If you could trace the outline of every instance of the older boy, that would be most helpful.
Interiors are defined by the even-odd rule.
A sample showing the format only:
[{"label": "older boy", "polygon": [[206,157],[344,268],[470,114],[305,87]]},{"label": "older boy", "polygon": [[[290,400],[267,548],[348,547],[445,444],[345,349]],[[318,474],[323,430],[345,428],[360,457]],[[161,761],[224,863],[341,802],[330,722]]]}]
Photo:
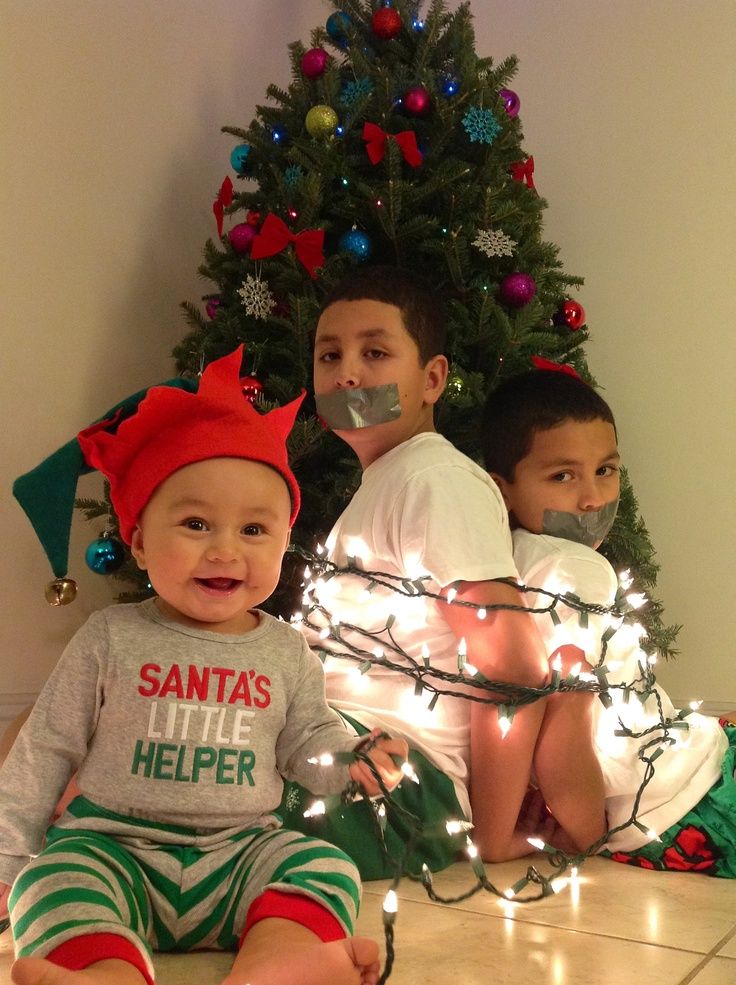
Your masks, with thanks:
[{"label": "older boy", "polygon": [[[299,503],[299,490],[288,463],[285,442],[301,400],[262,416],[244,398],[239,378],[243,347],[206,368],[195,394],[172,386],[152,387],[131,416],[95,425],[77,436],[85,461],[107,476],[122,535],[158,594],[140,605],[113,606],[92,616],[68,646],[3,766],[0,828],[0,879],[14,883],[10,908],[18,959],[11,974],[19,985],[71,985],[75,983],[153,984],[150,950],[240,949],[225,985],[372,985],[378,978],[377,946],[372,940],[348,938],[359,897],[358,875],[349,859],[330,845],[284,830],[275,814],[285,776],[337,793],[360,769],[315,764],[321,753],[354,749],[357,744],[325,702],[321,667],[297,632],[256,608],[274,590]],[[380,775],[390,786],[401,776],[390,755],[405,755],[404,742],[386,740],[370,753]],[[41,844],[55,803],[76,768],[81,792]]]},{"label": "older boy", "polygon": [[[635,627],[624,624],[607,641],[605,661],[612,705],[607,711],[597,697],[559,695],[558,702],[581,701],[589,706],[567,741],[586,747],[591,733],[603,771],[609,827],[607,847],[615,852],[614,858],[651,868],[700,871],[719,876],[736,877],[736,784],[733,776],[736,754],[736,728],[721,728],[715,719],[696,714],[686,716],[687,730],[666,727],[678,714],[665,692],[656,683],[646,684],[641,667],[648,665]],[[566,368],[558,370],[534,370],[505,381],[489,396],[484,415],[483,444],[486,466],[498,484],[510,512],[516,565],[526,584],[553,592],[571,591],[586,602],[608,607],[614,602],[618,581],[608,561],[596,551],[614,520],[619,493],[619,457],[613,413],[601,396]],[[563,643],[591,665],[600,663],[602,638],[611,628],[604,615],[589,613],[587,627],[581,627],[577,611],[563,605],[558,608],[559,625],[543,614],[539,623],[549,651]],[[556,755],[564,733],[539,742],[535,757]],[[643,784],[648,768],[639,751],[651,757],[658,749],[652,776]],[[532,596],[529,603],[543,605],[547,598]],[[627,737],[619,734],[623,727],[633,733]]]},{"label": "older boy", "polygon": [[[342,568],[353,557],[363,569],[411,579],[425,577],[428,590],[445,595],[458,582],[458,599],[484,606],[525,604],[517,588],[497,579],[516,579],[505,507],[497,488],[484,471],[435,431],[433,410],[445,387],[449,363],[444,355],[444,322],[438,299],[411,274],[394,268],[362,268],[326,299],[317,327],[314,352],[314,384],[318,413],[356,453],[363,469],[362,484],[327,538],[329,558]],[[531,852],[526,833],[517,829],[518,814],[527,788],[532,757],[545,713],[544,700],[518,709],[510,733],[503,738],[495,707],[443,695],[434,703],[430,691],[416,695],[414,681],[377,662],[356,681],[355,665],[341,657],[326,661],[327,694],[332,706],[365,728],[379,725],[407,737],[421,785],[404,782],[400,795],[434,835],[408,862],[415,872],[424,860],[435,869],[451,863],[458,845],[440,847],[439,822],[472,812],[474,841],[486,860],[510,859]],[[457,673],[459,640],[465,640],[468,659],[489,678],[530,686],[543,685],[548,673],[547,659],[531,616],[519,611],[492,611],[481,621],[477,609],[419,599],[397,601],[378,584],[366,594],[366,579],[345,575],[329,580],[319,598],[336,623],[363,628],[362,646],[371,650],[370,635],[379,634],[394,606],[402,605],[390,632],[411,661],[429,660],[433,668]],[[314,828],[346,848],[356,859],[365,879],[391,873],[376,857],[366,858],[359,820],[352,813]],[[602,802],[583,798],[569,826],[583,848],[604,832]],[[311,635],[311,641],[322,649],[345,652],[345,646]]]}]

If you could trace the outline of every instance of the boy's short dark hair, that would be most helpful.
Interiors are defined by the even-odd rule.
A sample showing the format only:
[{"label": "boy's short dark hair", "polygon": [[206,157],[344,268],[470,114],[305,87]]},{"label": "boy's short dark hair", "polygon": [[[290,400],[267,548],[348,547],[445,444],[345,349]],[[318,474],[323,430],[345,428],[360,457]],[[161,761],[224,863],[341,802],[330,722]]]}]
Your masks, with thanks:
[{"label": "boy's short dark hair", "polygon": [[582,380],[563,372],[536,369],[512,377],[503,382],[489,395],[484,409],[481,427],[481,445],[486,469],[513,483],[515,466],[530,452],[534,434],[539,431],[549,430],[568,420],[584,422],[600,419],[609,423],[615,428],[615,421],[610,407],[594,389]]},{"label": "boy's short dark hair", "polygon": [[423,366],[433,357],[444,352],[446,337],[446,328],[443,305],[430,284],[417,274],[397,267],[378,265],[359,267],[332,289],[322,304],[321,312],[338,301],[371,300],[393,305],[400,310],[404,326],[418,348],[420,361]]}]

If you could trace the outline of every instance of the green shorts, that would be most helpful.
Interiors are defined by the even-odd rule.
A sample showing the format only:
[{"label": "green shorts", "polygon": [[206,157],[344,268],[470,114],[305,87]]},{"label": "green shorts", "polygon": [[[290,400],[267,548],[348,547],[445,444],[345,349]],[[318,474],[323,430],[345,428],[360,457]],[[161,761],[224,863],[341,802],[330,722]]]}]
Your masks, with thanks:
[{"label": "green shorts", "polygon": [[[433,871],[444,869],[458,859],[459,837],[447,835],[445,825],[448,819],[464,820],[465,816],[458,802],[452,781],[417,750],[410,749],[409,759],[420,782],[405,779],[391,794],[391,800],[418,818],[421,825],[421,836],[410,846],[414,825],[389,810],[383,840],[378,830],[373,806],[368,801],[360,800],[350,804],[339,804],[320,816],[305,818],[304,811],[319,798],[293,781],[286,784],[281,804],[277,811],[286,827],[331,843],[341,849],[353,859],[363,880],[390,878],[396,874],[398,864],[403,872],[419,876],[424,863]],[[361,736],[370,730],[341,712],[346,721]]]},{"label": "green shorts", "polygon": [[729,741],[729,746],[724,756],[721,777],[701,800],[681,819],[660,835],[660,841],[649,843],[634,852],[601,853],[617,861],[644,868],[659,870],[699,872],[716,877],[736,878],[736,780],[734,773],[736,766],[736,727],[722,723]]}]

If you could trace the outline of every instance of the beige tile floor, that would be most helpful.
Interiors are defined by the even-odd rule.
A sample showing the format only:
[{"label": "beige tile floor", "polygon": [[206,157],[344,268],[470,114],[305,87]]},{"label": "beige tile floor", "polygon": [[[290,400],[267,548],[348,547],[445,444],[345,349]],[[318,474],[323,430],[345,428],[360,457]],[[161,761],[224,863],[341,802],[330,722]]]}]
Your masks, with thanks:
[{"label": "beige tile floor", "polygon": [[[498,898],[482,892],[452,907],[429,901],[422,886],[405,881],[399,886],[399,905],[395,927],[395,965],[388,981],[395,985],[736,985],[736,883],[698,875],[648,872],[600,859],[590,859],[581,871],[578,884],[550,898],[526,905],[499,903]],[[227,954],[203,953],[157,957],[158,985],[219,985],[230,964]],[[387,883],[367,883],[357,931],[383,940],[381,909]],[[435,877],[435,889],[440,895],[457,896],[475,882],[468,866],[460,864]],[[522,876],[527,865],[516,862],[486,867],[489,879],[502,890]],[[0,985],[9,985],[12,950],[8,932],[0,937]]]}]

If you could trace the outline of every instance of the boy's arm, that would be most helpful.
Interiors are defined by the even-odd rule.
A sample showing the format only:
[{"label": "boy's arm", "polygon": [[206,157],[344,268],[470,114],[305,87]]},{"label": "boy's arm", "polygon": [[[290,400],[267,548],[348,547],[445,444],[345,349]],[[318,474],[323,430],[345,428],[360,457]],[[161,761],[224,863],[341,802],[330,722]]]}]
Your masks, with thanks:
[{"label": "boy's arm", "polygon": [[[470,769],[470,795],[474,827],[474,839],[483,858],[488,861],[501,861],[532,852],[524,833],[516,831],[521,806],[527,790],[534,751],[544,712],[545,701],[540,700],[517,709],[511,728],[505,738],[500,729],[496,705],[471,702]],[[468,660],[487,678],[533,687],[544,685],[548,674],[548,665],[542,642],[532,616],[524,611],[489,611],[485,620],[478,619],[475,608],[447,604],[442,606],[442,614],[458,640],[465,638]],[[462,582],[458,587],[457,599],[485,606],[500,604],[525,606],[524,595],[505,582]]]}]

